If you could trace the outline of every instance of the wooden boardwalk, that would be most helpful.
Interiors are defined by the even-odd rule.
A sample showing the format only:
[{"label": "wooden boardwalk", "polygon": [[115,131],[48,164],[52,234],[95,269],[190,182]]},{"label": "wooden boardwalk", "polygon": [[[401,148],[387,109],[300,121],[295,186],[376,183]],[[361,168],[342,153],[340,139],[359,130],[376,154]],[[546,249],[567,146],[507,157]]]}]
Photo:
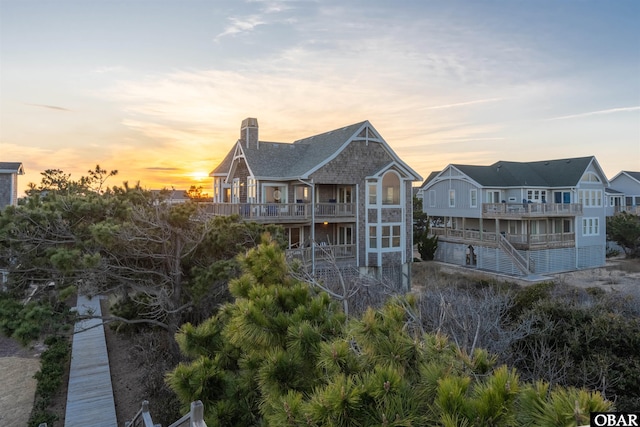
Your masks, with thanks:
[{"label": "wooden boardwalk", "polygon": [[[72,347],[72,353],[65,419],[65,427],[117,427],[115,407],[104,330],[100,319],[88,319],[76,323]],[[79,314],[91,314],[101,316],[100,297],[89,298],[78,295],[77,308]]]}]

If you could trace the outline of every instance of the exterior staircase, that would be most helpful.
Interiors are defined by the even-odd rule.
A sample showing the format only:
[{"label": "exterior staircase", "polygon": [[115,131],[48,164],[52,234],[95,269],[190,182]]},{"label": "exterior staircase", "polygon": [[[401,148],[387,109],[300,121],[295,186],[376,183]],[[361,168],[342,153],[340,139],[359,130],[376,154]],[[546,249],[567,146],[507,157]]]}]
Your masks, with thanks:
[{"label": "exterior staircase", "polygon": [[499,238],[498,243],[500,248],[511,258],[518,269],[525,275],[530,275],[534,273],[535,267],[533,261],[529,259],[525,259],[506,238],[504,235],[498,233]]}]

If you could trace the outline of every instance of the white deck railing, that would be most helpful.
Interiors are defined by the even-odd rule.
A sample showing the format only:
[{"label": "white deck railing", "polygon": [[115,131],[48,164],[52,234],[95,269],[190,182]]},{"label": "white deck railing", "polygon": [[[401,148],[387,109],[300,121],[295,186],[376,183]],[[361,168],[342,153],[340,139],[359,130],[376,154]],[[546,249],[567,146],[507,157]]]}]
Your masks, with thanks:
[{"label": "white deck railing", "polygon": [[538,217],[553,216],[572,216],[581,215],[583,211],[582,204],[546,203],[484,203],[482,206],[482,213],[484,217],[529,217],[534,216]]},{"label": "white deck railing", "polygon": [[326,218],[354,217],[356,212],[355,203],[318,203],[314,204],[308,203],[214,203],[205,205],[206,212],[215,216],[221,216],[238,215],[244,218],[259,221],[288,220],[303,220],[307,221],[314,217],[319,220]]},{"label": "white deck railing", "polygon": [[[522,234],[507,234],[503,236],[513,245],[524,245],[531,248],[536,248],[547,247],[551,248],[566,247],[571,247],[575,245],[575,233],[559,233],[537,234],[524,235]],[[482,242],[497,242],[496,232],[481,232],[477,230],[463,230],[440,227],[432,227],[429,232],[433,235]]]}]

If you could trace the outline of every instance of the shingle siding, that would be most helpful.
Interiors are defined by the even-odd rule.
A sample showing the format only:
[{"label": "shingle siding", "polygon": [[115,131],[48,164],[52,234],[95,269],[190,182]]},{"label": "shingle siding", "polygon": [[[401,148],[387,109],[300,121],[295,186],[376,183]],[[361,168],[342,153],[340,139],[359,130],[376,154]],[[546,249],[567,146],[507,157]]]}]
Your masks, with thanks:
[{"label": "shingle siding", "polygon": [[10,205],[15,205],[17,200],[17,175],[8,173],[0,173],[0,209]]},{"label": "shingle siding", "polygon": [[327,164],[326,164],[310,175],[314,182],[320,182],[326,184],[350,184],[363,183],[364,178],[378,172],[381,168],[390,163],[393,159],[381,144],[376,142],[352,141],[349,145]]}]

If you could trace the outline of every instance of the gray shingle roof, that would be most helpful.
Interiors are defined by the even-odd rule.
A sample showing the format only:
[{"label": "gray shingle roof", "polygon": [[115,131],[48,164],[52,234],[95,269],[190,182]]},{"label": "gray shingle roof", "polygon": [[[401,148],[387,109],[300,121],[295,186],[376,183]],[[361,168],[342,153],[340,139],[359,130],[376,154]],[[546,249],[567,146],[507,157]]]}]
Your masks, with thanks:
[{"label": "gray shingle roof", "polygon": [[0,162],[0,171],[4,172],[5,173],[23,173],[22,163],[18,162]]},{"label": "gray shingle roof", "polygon": [[296,178],[302,176],[316,166],[329,158],[350,138],[363,126],[365,122],[361,122],[299,140],[291,144],[260,141],[259,146],[243,146],[246,159],[256,177]]},{"label": "gray shingle roof", "polygon": [[456,164],[452,165],[484,187],[513,187],[525,185],[535,187],[560,187],[573,186],[577,184],[588,166],[594,160],[593,156],[586,157],[527,162],[499,161],[489,166],[461,165]]},{"label": "gray shingle roof", "polygon": [[209,176],[211,176],[219,174],[224,174],[228,173],[232,163],[235,149],[235,145],[227,154],[221,163],[211,172],[210,172]]},{"label": "gray shingle roof", "polygon": [[433,179],[441,172],[439,171],[432,171],[429,175],[423,182],[420,186],[421,187],[423,187]]},{"label": "gray shingle roof", "polygon": [[639,182],[640,182],[640,172],[628,171],[622,171],[626,174]]},{"label": "gray shingle roof", "polygon": [[[367,121],[361,122],[299,140],[291,143],[260,141],[257,146],[243,144],[242,148],[247,162],[254,176],[261,178],[295,178],[300,177],[335,154],[343,144],[352,137]],[[234,146],[221,163],[212,171],[210,175],[227,173],[233,160],[233,156],[236,146]]]}]

